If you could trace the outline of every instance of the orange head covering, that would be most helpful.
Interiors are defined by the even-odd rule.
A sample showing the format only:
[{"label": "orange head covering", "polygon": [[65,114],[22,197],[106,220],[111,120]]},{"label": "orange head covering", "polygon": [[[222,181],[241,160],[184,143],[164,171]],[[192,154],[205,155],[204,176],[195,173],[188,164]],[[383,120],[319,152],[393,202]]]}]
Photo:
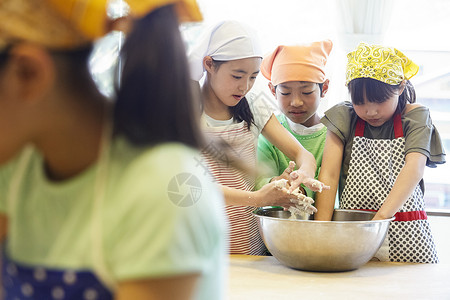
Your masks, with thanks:
[{"label": "orange head covering", "polygon": [[[91,42],[107,33],[107,8],[108,0],[27,0],[23,1],[11,0],[0,0],[0,44],[0,48],[9,43],[22,40],[33,42],[54,49],[72,49]],[[202,17],[195,0],[127,0],[131,13],[137,17],[141,17],[162,6],[174,4],[181,21],[201,21]]]},{"label": "orange head covering", "polygon": [[333,45],[331,40],[323,40],[325,41],[314,42],[310,44],[291,46],[278,46],[273,53],[270,54],[263,59],[261,67],[261,72],[265,78],[271,81],[274,86],[284,82],[293,81],[304,81],[318,83],[322,83],[326,80],[324,68]]}]

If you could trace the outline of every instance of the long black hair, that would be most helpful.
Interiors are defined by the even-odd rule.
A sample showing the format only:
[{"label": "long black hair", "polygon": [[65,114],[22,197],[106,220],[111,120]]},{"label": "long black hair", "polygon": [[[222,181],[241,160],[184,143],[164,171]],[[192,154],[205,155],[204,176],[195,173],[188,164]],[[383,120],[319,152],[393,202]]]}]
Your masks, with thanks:
[{"label": "long black hair", "polygon": [[198,122],[199,97],[194,97],[189,72],[185,49],[174,7],[170,5],[157,9],[135,23],[132,31],[128,35],[121,51],[123,66],[120,85],[117,91],[117,97],[114,112],[114,134],[122,134],[131,142],[137,145],[149,145],[166,142],[180,142],[198,148],[202,147],[203,141]]},{"label": "long black hair", "polygon": [[[356,105],[364,104],[364,99],[370,102],[378,103],[382,103],[399,92],[402,87],[401,84],[397,85],[390,85],[371,78],[356,78],[349,82],[348,87],[351,97],[352,103]],[[407,102],[411,103],[415,103],[416,99],[415,89],[408,79],[406,82],[405,88],[399,98],[397,109],[397,112],[402,112],[406,106]]]},{"label": "long black hair", "polygon": [[9,57],[9,53],[12,47],[11,45],[7,45],[4,49],[0,50],[0,67],[4,67],[2,66],[7,63]]},{"label": "long black hair", "polygon": [[[256,125],[254,122],[254,117],[252,112],[251,111],[247,100],[244,96],[238,103],[237,105],[228,107],[229,110],[232,116],[234,121],[240,122],[244,121],[248,124],[246,125],[249,131],[252,123]],[[222,64],[228,62],[226,61],[213,60],[212,61],[215,68],[218,69]]]}]

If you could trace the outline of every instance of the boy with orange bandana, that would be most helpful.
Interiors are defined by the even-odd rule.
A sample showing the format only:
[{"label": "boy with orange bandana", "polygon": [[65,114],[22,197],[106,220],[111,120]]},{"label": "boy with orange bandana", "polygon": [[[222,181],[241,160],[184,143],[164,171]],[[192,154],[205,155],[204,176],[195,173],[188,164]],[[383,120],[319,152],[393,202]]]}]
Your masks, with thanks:
[{"label": "boy with orange bandana", "polygon": [[[332,43],[329,39],[304,45],[288,46],[278,46],[275,51],[263,59],[261,67],[261,74],[270,81],[268,85],[277,102],[282,114],[276,115],[279,121],[306,149],[314,155],[317,166],[315,178],[317,178],[321,166],[322,156],[327,131],[325,126],[320,123],[320,118],[316,112],[321,100],[328,91],[329,80],[326,78],[324,68],[332,48]],[[287,179],[295,166],[289,164],[290,159],[264,137],[260,136],[258,144],[258,161],[268,167],[264,177],[260,177],[257,184],[257,188],[278,179]],[[313,198],[316,193],[304,187],[307,196]]]}]

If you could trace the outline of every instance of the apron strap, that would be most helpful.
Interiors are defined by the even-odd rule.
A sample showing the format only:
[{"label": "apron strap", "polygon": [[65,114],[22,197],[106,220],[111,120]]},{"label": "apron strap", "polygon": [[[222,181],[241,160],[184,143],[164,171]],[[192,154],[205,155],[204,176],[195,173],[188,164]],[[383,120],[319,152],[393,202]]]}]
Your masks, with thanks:
[{"label": "apron strap", "polygon": [[355,136],[362,137],[363,137],[364,133],[365,125],[365,121],[358,117],[357,119],[355,132]]},{"label": "apron strap", "polygon": [[425,211],[410,211],[408,212],[398,212],[393,216],[395,216],[395,220],[393,221],[404,221],[423,220],[427,220],[427,215]]},{"label": "apron strap", "polygon": [[[401,114],[399,113],[395,113],[393,119],[394,130],[394,134],[396,139],[404,136],[402,124],[401,119]],[[355,128],[355,136],[362,137],[364,136],[364,131],[366,122],[362,120],[362,119],[358,117]]]},{"label": "apron strap", "polygon": [[404,136],[403,131],[403,129],[401,119],[401,115],[400,113],[396,113],[394,116],[394,130],[395,138],[399,138]]},{"label": "apron strap", "polygon": [[[406,212],[398,212],[394,215],[395,219],[394,222],[403,221],[425,220],[427,220],[427,215],[425,211],[410,211]],[[356,210],[366,211],[377,212],[377,210],[367,209],[358,209]]]},{"label": "apron strap", "polygon": [[93,267],[103,284],[112,290],[115,290],[116,283],[106,262],[103,249],[103,223],[102,212],[108,181],[108,172],[112,134],[112,124],[111,111],[107,110],[103,126],[101,139],[100,154],[98,161],[94,186],[94,198],[92,218],[92,225],[91,234],[93,249],[92,248],[93,262]]}]

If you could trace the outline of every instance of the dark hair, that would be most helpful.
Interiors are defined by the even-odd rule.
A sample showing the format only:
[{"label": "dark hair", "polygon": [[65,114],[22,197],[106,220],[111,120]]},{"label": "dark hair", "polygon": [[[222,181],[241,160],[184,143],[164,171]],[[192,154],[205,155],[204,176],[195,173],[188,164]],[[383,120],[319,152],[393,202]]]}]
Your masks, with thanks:
[{"label": "dark hair", "polygon": [[[390,85],[371,78],[356,78],[349,82],[348,87],[351,97],[352,103],[356,105],[360,105],[364,104],[364,99],[370,102],[378,103],[382,103],[397,93],[401,88],[401,84],[397,85]],[[399,98],[397,109],[398,112],[402,112],[406,106],[407,102],[411,103],[415,103],[416,99],[416,96],[414,88],[408,79],[406,82],[405,88]]]},{"label": "dark hair", "polygon": [[10,45],[8,45],[3,49],[0,52],[0,67],[4,67],[2,66],[7,62],[9,57],[9,53],[12,47],[11,43]]},{"label": "dark hair", "polygon": [[[238,103],[237,105],[228,108],[235,121],[240,122],[244,121],[247,123],[247,127],[250,131],[250,127],[252,123],[256,125],[254,122],[254,117],[252,112],[251,111],[247,100],[244,96]],[[218,69],[222,64],[228,62],[226,61],[221,61],[215,60],[213,59],[212,61],[215,68]]]},{"label": "dark hair", "polygon": [[194,97],[188,67],[185,49],[174,8],[170,5],[158,9],[136,22],[132,31],[128,35],[122,50],[123,67],[120,85],[117,91],[117,98],[114,110],[114,134],[122,134],[131,142],[137,145],[146,145],[167,142],[181,142],[199,149],[203,144],[198,122],[198,108],[200,104],[194,101],[199,99]]},{"label": "dark hair", "polygon": [[323,87],[324,83],[317,83],[319,87],[320,91],[320,95],[322,98],[323,94]]},{"label": "dark hair", "polygon": [[[88,44],[75,49],[65,50],[49,50],[50,53],[55,61],[55,65],[58,75],[63,79],[58,83],[61,85],[65,85],[65,88],[76,93],[83,93],[91,88],[96,90],[97,88],[93,80],[89,70],[88,61],[93,48],[93,44]],[[83,88],[79,89],[81,85]]]}]

